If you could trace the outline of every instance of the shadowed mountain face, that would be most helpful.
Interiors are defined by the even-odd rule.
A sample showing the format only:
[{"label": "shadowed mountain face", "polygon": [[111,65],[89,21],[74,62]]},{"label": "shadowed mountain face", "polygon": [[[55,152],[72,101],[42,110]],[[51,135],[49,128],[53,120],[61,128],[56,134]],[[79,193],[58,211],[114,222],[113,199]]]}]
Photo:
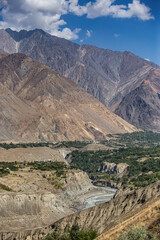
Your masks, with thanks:
[{"label": "shadowed mountain face", "polygon": [[141,85],[134,90],[132,91],[124,97],[118,107],[116,108],[115,113],[125,119],[132,124],[141,128],[143,125],[143,128],[150,130],[152,127],[152,130],[159,130],[160,132],[160,94],[154,91],[152,86],[151,86],[149,82],[145,81],[141,84]]},{"label": "shadowed mountain face", "polygon": [[40,63],[34,61],[30,58],[23,54],[0,55],[0,127],[1,133],[0,140],[3,141],[42,141],[85,140],[104,139],[107,133],[126,132],[131,132],[136,130],[135,128],[106,109],[104,105],[83,90],[77,85],[69,79],[63,77],[48,67]]},{"label": "shadowed mountain face", "polygon": [[[27,32],[23,30],[18,33],[8,29],[6,31],[8,42],[12,37],[12,42],[14,42],[16,51],[26,54],[35,60],[43,63],[49,66],[56,71],[78,83],[81,87],[91,94],[113,111],[118,107],[123,98],[138,87],[146,78],[158,86],[160,86],[160,79],[159,74],[154,80],[152,79],[153,71],[157,70],[159,67],[155,64],[138,57],[129,52],[121,52],[102,49],[92,46],[85,45],[81,46],[64,39],[49,35],[41,30],[35,30]],[[142,122],[135,125],[145,128]],[[124,114],[122,116],[125,120],[130,121],[128,117],[127,119]],[[12,45],[12,49],[8,48],[8,52],[14,49]],[[0,44],[0,48],[4,49],[2,44]],[[0,36],[1,36],[1,31],[5,31],[0,29]],[[150,129],[152,129],[152,125],[150,125]],[[5,45],[5,52],[7,47]]]}]

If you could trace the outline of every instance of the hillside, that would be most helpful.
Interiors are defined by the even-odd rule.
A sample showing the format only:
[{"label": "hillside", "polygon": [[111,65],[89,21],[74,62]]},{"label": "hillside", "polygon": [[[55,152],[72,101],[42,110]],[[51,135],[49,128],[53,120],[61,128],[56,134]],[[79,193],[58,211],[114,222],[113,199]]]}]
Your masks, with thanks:
[{"label": "hillside", "polygon": [[[138,127],[142,127],[142,125],[144,129],[151,129],[151,125],[152,126],[152,130],[155,130],[160,131],[160,96],[159,91],[157,92],[152,84],[148,81],[143,81],[139,86],[124,97],[118,107],[116,108],[115,113],[124,119],[125,119],[129,122]],[[160,71],[157,71],[159,74],[160,75]]]},{"label": "hillside", "polygon": [[1,102],[0,106],[1,120],[1,141],[25,141],[29,142],[38,141],[52,141],[75,140],[87,140],[102,139],[106,138],[106,134],[120,132],[118,133],[131,132],[137,129],[106,109],[104,105],[88,94],[77,85],[70,80],[63,77],[48,67],[35,61],[23,54],[12,54],[10,55],[1,55],[0,62],[0,96]]},{"label": "hillside", "polygon": [[[133,91],[146,79],[157,86],[158,93],[160,93],[159,85],[160,79],[160,75],[158,71],[159,67],[155,64],[139,57],[129,52],[123,52],[113,51],[106,49],[102,49],[94,46],[84,45],[81,46],[67,40],[50,35],[41,30],[36,29],[28,32],[24,30],[17,32],[8,29],[5,31],[0,29],[0,37],[2,38],[2,42],[0,42],[0,48],[10,53],[17,52],[23,53],[29,56],[35,60],[43,63],[47,65],[64,76],[68,77],[77,83],[89,93],[95,97],[106,106],[112,109],[113,112],[116,108],[120,109],[115,112],[117,113],[127,111],[128,106],[123,104],[123,109],[121,109],[122,104],[120,104],[123,98],[125,97]],[[145,128],[146,124],[140,121],[134,121],[135,126]],[[150,130],[159,130],[158,126],[150,122]],[[156,108],[154,112],[154,117],[155,122],[159,114],[159,109]],[[119,114],[130,123],[133,123],[132,119],[128,118],[125,114]],[[136,113],[132,113],[133,117],[136,118]],[[141,106],[137,105],[138,110],[139,112]],[[144,118],[147,113],[143,110]],[[155,71],[157,71],[156,76],[153,78]]]}]

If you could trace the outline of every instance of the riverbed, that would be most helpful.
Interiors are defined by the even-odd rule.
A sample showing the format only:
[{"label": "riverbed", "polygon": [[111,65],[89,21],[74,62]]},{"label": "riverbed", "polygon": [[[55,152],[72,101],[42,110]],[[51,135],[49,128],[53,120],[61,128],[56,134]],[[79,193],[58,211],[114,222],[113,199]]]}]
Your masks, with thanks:
[{"label": "riverbed", "polygon": [[96,195],[91,197],[87,198],[84,203],[84,207],[83,209],[89,208],[97,205],[103,203],[110,201],[114,196],[117,190],[118,189],[106,188],[105,189],[107,192],[108,190],[108,193]]},{"label": "riverbed", "polygon": [[118,189],[114,189],[109,187],[97,187],[97,190],[95,187],[94,192],[90,193],[88,193],[88,195],[85,199],[83,203],[83,204],[78,207],[77,208],[78,212],[79,211],[92,207],[96,206],[96,205],[104,203],[110,201],[114,196],[117,190]]}]

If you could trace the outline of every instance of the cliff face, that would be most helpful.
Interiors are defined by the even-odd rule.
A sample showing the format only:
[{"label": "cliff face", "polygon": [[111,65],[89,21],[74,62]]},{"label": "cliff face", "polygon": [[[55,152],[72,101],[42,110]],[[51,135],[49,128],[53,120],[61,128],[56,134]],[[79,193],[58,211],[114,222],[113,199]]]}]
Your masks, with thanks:
[{"label": "cliff face", "polygon": [[119,177],[123,177],[126,173],[127,174],[128,165],[124,163],[114,164],[116,163],[103,162],[105,163],[102,163],[98,170],[98,171],[103,173],[105,172],[111,174],[116,174],[118,178]]}]

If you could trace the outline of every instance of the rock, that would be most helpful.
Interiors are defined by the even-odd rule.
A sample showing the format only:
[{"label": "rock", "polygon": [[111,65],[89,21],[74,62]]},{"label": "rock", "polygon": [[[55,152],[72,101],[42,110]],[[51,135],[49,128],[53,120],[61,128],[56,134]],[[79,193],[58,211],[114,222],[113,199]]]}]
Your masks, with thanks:
[{"label": "rock", "polygon": [[118,164],[106,162],[103,162],[99,168],[98,171],[104,173],[112,174],[116,174],[118,178],[119,177],[122,177],[128,173],[128,167],[129,165],[125,163],[120,163]]}]

